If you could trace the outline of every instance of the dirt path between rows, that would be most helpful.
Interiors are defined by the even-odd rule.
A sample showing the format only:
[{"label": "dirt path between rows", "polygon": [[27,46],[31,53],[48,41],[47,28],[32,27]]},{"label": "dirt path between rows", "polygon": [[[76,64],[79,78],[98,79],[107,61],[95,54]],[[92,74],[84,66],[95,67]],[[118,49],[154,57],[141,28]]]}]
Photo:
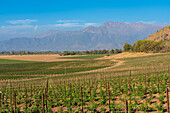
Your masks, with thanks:
[{"label": "dirt path between rows", "polygon": [[45,75],[44,77],[40,77],[32,78],[20,79],[15,79],[11,80],[13,79],[8,80],[4,80],[0,81],[0,83],[6,83],[7,81],[10,82],[14,82],[23,81],[21,82],[25,81],[34,80],[45,78],[47,78]]},{"label": "dirt path between rows", "polygon": [[[65,76],[73,74],[82,74],[96,72],[102,72],[112,68],[117,67],[123,64],[124,62],[125,61],[115,60],[111,59],[110,61],[116,62],[118,63],[114,63],[116,64],[112,66],[99,69],[98,69],[87,71],[78,72],[65,74],[66,75],[62,74],[48,75],[43,76],[45,77],[39,77],[27,79],[11,80],[9,81],[13,82],[24,81],[32,80],[35,80],[48,77],[49,76],[50,77],[61,76]],[[2,81],[0,81],[0,82],[4,82]]]},{"label": "dirt path between rows", "polygon": [[87,71],[77,72],[71,74],[81,74],[85,73],[98,72],[102,72],[112,68],[117,67],[123,64],[124,62],[125,61],[116,60],[112,60],[110,61],[117,62],[116,64],[112,66],[99,69]]}]

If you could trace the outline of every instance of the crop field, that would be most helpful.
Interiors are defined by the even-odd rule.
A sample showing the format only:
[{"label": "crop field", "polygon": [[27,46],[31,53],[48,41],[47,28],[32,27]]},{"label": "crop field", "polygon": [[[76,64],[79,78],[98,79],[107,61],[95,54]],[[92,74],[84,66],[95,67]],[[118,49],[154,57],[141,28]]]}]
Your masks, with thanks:
[{"label": "crop field", "polygon": [[0,64],[11,64],[24,63],[37,62],[35,61],[26,61],[16,60],[4,59],[0,59]]},{"label": "crop field", "polygon": [[[39,113],[51,113],[53,112],[60,113],[64,112],[67,113],[71,112],[72,113],[84,112],[89,113],[99,112],[104,113],[108,112],[115,113],[131,113],[136,112],[143,113],[147,112],[156,113],[163,112],[168,113],[169,107],[169,100],[170,92],[169,94],[170,84],[170,53],[164,54],[156,54],[123,58],[116,55],[101,58],[102,55],[97,57],[92,55],[88,56],[78,56],[74,58],[83,60],[74,61],[46,62],[37,62],[21,61],[9,60],[4,62],[0,64],[0,91],[3,93],[0,93],[0,113],[13,112],[20,113],[18,112]],[[67,57],[70,59],[73,57]]]},{"label": "crop field", "polygon": [[[0,59],[6,59],[13,60],[28,61],[33,61],[48,62],[53,62],[66,61],[70,61],[79,60],[81,59],[75,59],[77,58],[71,59],[65,57],[79,57],[78,55],[72,56],[74,55],[62,56],[61,56],[57,54],[42,55],[41,54],[39,55],[0,55]],[[102,57],[100,54],[98,57]],[[82,57],[84,56],[79,56]]]},{"label": "crop field", "polygon": [[124,61],[124,64],[120,66],[113,68],[116,69],[122,69],[120,70],[130,69],[143,68],[155,66],[160,66],[169,65],[170,63],[170,53],[165,53],[167,54],[158,54],[154,55],[154,54],[152,55],[139,57],[135,57],[119,58],[118,56],[118,59],[116,55],[115,58],[114,57],[113,55],[114,60],[115,59],[120,61]]},{"label": "crop field", "polygon": [[[66,74],[76,72],[86,71],[98,69],[111,66],[115,64],[117,62],[110,62],[110,60],[87,60],[85,61],[74,61],[56,62],[34,62],[22,63],[8,64],[0,64],[0,75],[42,75],[59,74]],[[10,60],[13,62],[15,61]]]},{"label": "crop field", "polygon": [[100,54],[102,55],[87,55],[83,56],[69,57],[62,57],[59,59],[92,59],[99,58],[105,56],[105,54]]}]

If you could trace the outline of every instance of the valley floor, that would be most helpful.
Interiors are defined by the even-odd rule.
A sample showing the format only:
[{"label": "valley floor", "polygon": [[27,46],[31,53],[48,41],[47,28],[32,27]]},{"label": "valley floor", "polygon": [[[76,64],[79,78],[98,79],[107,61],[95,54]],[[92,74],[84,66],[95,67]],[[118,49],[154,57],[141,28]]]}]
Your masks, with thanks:
[{"label": "valley floor", "polygon": [[[151,53],[127,53],[116,54],[109,56],[101,56],[103,55],[95,56],[67,56],[62,59],[73,59],[72,61],[50,62],[25,61],[19,60],[11,60],[12,56],[10,56],[6,59],[1,59],[0,70],[0,91],[2,91],[1,106],[2,112],[11,112],[15,111],[26,112],[43,112],[43,105],[46,112],[81,112],[82,110],[85,112],[110,112],[108,111],[117,112],[124,112],[126,108],[125,100],[128,104],[128,112],[167,112],[167,93],[170,97],[169,89],[167,92],[166,87],[170,86],[170,74],[169,70],[170,58],[170,53],[155,54]],[[53,56],[47,56],[46,58],[57,58],[59,57]],[[39,56],[32,56],[29,58],[35,57],[36,60]],[[82,59],[75,62],[74,59]],[[13,57],[19,57],[18,55]]]}]

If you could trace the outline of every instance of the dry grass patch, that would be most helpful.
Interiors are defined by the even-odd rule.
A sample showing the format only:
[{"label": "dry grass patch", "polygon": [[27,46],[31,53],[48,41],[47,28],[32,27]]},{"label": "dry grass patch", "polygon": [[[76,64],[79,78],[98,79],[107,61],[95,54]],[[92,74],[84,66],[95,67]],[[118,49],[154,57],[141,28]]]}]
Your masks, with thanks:
[{"label": "dry grass patch", "polygon": [[[15,60],[30,61],[39,61],[46,62],[61,61],[70,61],[81,60],[79,59],[62,59],[60,58],[66,57],[70,57],[70,55],[68,56],[61,56],[57,54],[53,54],[55,55],[4,55],[0,56],[0,59],[6,59]],[[75,57],[78,55],[74,55]]]},{"label": "dry grass patch", "polygon": [[164,54],[162,53],[148,53],[142,52],[134,53],[128,52],[125,52],[111,56],[105,57],[108,59],[114,59],[125,58],[138,57],[146,56],[153,55]]}]

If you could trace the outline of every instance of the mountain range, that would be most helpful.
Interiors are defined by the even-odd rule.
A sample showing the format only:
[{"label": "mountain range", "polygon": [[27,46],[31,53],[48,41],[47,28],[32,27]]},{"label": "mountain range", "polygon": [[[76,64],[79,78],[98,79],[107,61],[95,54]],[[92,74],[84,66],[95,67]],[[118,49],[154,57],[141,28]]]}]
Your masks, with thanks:
[{"label": "mountain range", "polygon": [[145,24],[140,22],[136,23],[115,22],[110,21],[103,24],[98,27],[90,26],[86,28],[80,30],[70,31],[55,31],[57,30],[48,31],[37,36],[33,38],[19,37],[21,38],[13,38],[8,40],[2,41],[0,41],[0,51],[12,51],[10,50],[17,51],[67,51],[75,51],[88,50],[109,49],[122,48],[125,42],[132,44],[138,40],[143,40],[155,32],[161,29],[166,26],[168,25],[164,24]]},{"label": "mountain range", "polygon": [[159,41],[166,41],[170,40],[170,25],[168,26],[167,26],[160,30],[149,36],[146,40]]}]

